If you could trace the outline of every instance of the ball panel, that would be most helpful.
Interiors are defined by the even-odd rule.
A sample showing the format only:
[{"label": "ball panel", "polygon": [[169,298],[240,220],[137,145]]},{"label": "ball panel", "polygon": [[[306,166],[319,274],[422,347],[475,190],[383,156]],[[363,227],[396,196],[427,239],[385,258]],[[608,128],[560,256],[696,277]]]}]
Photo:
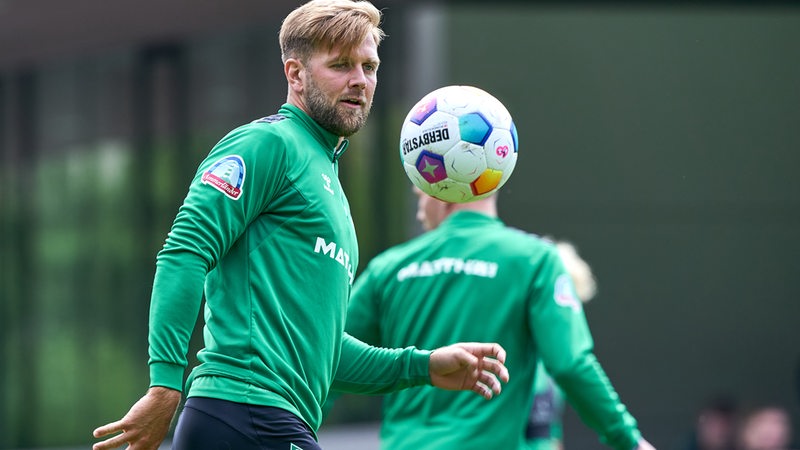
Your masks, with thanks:
[{"label": "ball panel", "polygon": [[421,175],[417,170],[415,166],[411,164],[404,163],[403,165],[406,173],[408,177],[412,182],[416,186],[424,192],[429,195],[434,196],[436,190],[432,188],[433,185],[427,182]]},{"label": "ball panel", "polygon": [[517,152],[511,134],[508,130],[494,129],[485,146],[485,152],[488,167],[503,170],[507,170],[515,164]]},{"label": "ball panel", "polygon": [[434,197],[447,202],[456,203],[463,203],[468,202],[474,199],[474,195],[469,184],[459,182],[451,179],[447,179],[431,185],[431,192],[423,191]]},{"label": "ball panel", "polygon": [[516,153],[518,149],[518,137],[517,130],[515,125],[512,120],[511,127],[511,133],[513,142],[514,152]]},{"label": "ball panel", "polygon": [[481,97],[477,91],[468,86],[450,86],[438,89],[432,93],[438,98],[437,104],[437,108],[442,111],[458,116],[481,110],[480,109]]},{"label": "ball panel", "polygon": [[471,183],[472,193],[477,196],[489,193],[493,191],[499,187],[503,175],[502,171],[490,169],[487,169]]},{"label": "ball panel", "polygon": [[426,182],[433,184],[443,180],[448,177],[443,156],[426,150],[422,150],[414,166],[418,172]]},{"label": "ball panel", "polygon": [[461,182],[470,183],[487,168],[487,164],[484,147],[461,141],[448,151],[444,156],[444,162],[448,177]]},{"label": "ball panel", "polygon": [[492,124],[479,112],[473,112],[458,117],[458,123],[461,139],[468,142],[479,145],[483,145],[490,134],[492,130]]},{"label": "ball panel", "polygon": [[435,96],[427,96],[420,101],[410,112],[407,120],[417,125],[421,125],[428,117],[436,111],[437,100]]}]

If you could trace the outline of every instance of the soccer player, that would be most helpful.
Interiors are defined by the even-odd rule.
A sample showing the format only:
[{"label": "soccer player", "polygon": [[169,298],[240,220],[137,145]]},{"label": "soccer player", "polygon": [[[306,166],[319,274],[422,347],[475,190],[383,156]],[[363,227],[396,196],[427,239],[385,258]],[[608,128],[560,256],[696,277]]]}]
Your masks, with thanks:
[{"label": "soccer player", "polygon": [[572,406],[607,446],[621,450],[654,449],[639,432],[636,421],[623,405],[593,353],[593,343],[581,304],[554,245],[533,235],[509,228],[497,216],[496,195],[468,203],[455,204],[440,201],[415,188],[418,199],[417,218],[429,232],[389,249],[372,260],[356,281],[348,310],[346,332],[376,346],[436,346],[460,340],[495,340],[507,350],[507,366],[513,376],[499,396],[483,406],[468,396],[421,387],[393,393],[384,398],[380,448],[393,450],[494,449],[526,449],[525,433],[532,402],[537,360],[541,360]]},{"label": "soccer player", "polygon": [[376,84],[379,61],[377,49],[383,36],[380,11],[367,1],[315,0],[298,7],[284,19],[279,37],[288,89],[287,102],[273,115],[237,128],[222,139],[200,165],[158,258],[151,300],[149,343],[150,388],[122,419],[95,429],[95,438],[119,433],[94,445],[94,450],[104,450],[128,444],[130,450],[152,450],[163,441],[180,401],[188,344],[205,289],[204,347],[198,354],[199,363],[187,380],[187,400],[176,427],[172,448],[179,450],[221,449],[319,449],[315,435],[321,420],[321,407],[332,385],[355,393],[382,393],[426,383],[446,389],[470,390],[490,399],[508,378],[503,349],[496,344],[466,343],[441,347],[431,352],[411,347],[379,350],[344,334],[346,307],[358,258],[356,237],[347,201],[338,178],[338,160],[349,144],[346,138],[361,128],[367,118]]}]

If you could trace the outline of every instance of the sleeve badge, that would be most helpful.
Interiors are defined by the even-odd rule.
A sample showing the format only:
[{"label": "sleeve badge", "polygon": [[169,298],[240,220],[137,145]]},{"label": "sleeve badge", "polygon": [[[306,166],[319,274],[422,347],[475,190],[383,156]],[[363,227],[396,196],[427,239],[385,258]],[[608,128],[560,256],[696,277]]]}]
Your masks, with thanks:
[{"label": "sleeve badge", "polygon": [[582,309],[581,302],[575,293],[572,281],[568,274],[562,274],[555,280],[554,295],[554,300],[559,306],[571,308],[575,314],[577,313]]},{"label": "sleeve badge", "polygon": [[203,173],[201,180],[203,184],[207,184],[221,192],[231,199],[236,200],[241,197],[246,170],[244,160],[239,155],[230,155],[217,160],[207,171]]}]

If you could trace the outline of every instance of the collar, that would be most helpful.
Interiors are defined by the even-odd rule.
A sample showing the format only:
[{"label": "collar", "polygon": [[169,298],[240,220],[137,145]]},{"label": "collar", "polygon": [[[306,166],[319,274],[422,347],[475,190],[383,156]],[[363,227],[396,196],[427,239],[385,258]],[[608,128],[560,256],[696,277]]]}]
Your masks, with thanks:
[{"label": "collar", "polygon": [[499,217],[491,216],[480,212],[468,210],[460,210],[450,214],[437,228],[460,228],[483,224],[495,224],[503,226],[505,225]]},{"label": "collar", "polygon": [[340,136],[334,134],[326,130],[310,117],[308,114],[298,107],[289,103],[284,103],[279,110],[279,113],[289,118],[299,120],[324,147],[328,156],[332,162],[336,162],[348,147],[349,143],[348,139],[343,139],[340,145],[339,140]]}]

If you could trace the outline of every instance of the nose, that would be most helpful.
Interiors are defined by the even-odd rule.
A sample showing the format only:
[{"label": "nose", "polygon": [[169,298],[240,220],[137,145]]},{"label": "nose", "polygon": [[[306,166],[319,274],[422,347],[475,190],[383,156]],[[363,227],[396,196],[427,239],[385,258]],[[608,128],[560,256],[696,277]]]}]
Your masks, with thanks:
[{"label": "nose", "polygon": [[352,70],[351,75],[350,84],[352,87],[356,87],[360,89],[365,89],[367,84],[367,77],[362,67],[357,66]]}]

